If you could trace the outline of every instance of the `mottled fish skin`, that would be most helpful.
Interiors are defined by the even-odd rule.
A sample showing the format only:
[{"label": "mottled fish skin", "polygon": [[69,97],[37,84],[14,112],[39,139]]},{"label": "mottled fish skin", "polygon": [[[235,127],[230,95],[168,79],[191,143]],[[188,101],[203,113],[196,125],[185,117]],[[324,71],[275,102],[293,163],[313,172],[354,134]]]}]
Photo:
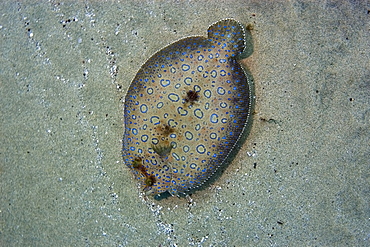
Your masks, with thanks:
[{"label": "mottled fish skin", "polygon": [[125,133],[123,139],[123,156],[125,164],[129,167],[140,182],[144,191],[156,194],[169,192],[173,195],[187,192],[200,186],[222,165],[229,159],[229,154],[239,148],[235,145],[247,127],[251,113],[252,95],[245,72],[236,59],[245,50],[245,37],[243,25],[232,19],[226,19],[211,25],[208,30],[208,37],[197,36],[184,38],[167,46],[152,56],[140,69],[131,84],[125,97],[124,112]]}]

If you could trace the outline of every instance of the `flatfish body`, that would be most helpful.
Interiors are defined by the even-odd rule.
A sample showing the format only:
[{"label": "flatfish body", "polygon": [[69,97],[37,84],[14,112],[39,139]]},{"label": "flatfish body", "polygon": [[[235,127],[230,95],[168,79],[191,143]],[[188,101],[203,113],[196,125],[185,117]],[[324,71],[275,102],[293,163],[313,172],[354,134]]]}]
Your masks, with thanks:
[{"label": "flatfish body", "polygon": [[123,139],[123,158],[125,163],[132,171],[141,184],[144,191],[157,194],[169,191],[173,196],[182,193],[186,193],[197,188],[210,178],[220,166],[228,162],[231,154],[236,155],[235,150],[241,147],[237,144],[250,122],[252,95],[246,73],[237,61],[238,57],[245,50],[245,36],[243,26],[234,19],[226,19],[209,26],[207,37],[197,36],[184,38],[167,46],[148,59],[138,72],[128,89],[124,104],[124,115],[125,131]]}]

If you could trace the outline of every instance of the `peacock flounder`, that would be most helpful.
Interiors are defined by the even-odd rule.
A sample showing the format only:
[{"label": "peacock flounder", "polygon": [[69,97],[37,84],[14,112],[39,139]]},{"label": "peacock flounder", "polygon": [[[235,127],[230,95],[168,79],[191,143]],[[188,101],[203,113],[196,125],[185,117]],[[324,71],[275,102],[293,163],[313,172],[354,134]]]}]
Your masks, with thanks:
[{"label": "peacock flounder", "polygon": [[140,182],[144,191],[159,194],[166,192],[176,195],[180,193],[186,193],[197,188],[210,178],[220,166],[229,163],[240,147],[242,138],[251,123],[252,100],[251,85],[246,73],[237,61],[239,56],[245,51],[245,34],[243,26],[234,19],[224,19],[208,27],[208,37],[197,36],[184,38],[169,45],[152,56],[140,69],[131,84],[125,97],[124,112],[125,133],[123,139],[123,155],[124,161]]}]

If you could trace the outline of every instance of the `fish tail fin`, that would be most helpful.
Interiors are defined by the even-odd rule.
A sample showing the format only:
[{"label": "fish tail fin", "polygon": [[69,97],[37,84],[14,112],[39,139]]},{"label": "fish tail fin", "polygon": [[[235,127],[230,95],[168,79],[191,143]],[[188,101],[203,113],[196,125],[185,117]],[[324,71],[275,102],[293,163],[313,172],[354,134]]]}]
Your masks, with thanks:
[{"label": "fish tail fin", "polygon": [[237,21],[233,19],[225,19],[217,22],[211,25],[208,29],[208,40],[211,42],[212,46],[219,47],[222,49],[227,50],[230,54],[233,57],[237,56],[243,52],[245,48],[245,34],[244,27]]}]

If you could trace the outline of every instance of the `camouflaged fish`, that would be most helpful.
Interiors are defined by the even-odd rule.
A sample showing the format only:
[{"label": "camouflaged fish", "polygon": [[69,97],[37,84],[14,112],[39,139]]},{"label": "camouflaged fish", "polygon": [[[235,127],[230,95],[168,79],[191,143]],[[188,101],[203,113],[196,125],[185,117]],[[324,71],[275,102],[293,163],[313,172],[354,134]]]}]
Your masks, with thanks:
[{"label": "camouflaged fish", "polygon": [[123,156],[125,164],[129,167],[141,184],[144,191],[156,194],[167,192],[176,195],[188,192],[197,188],[210,178],[220,166],[228,163],[240,147],[241,138],[250,124],[252,101],[251,85],[244,70],[237,61],[239,56],[245,51],[245,35],[243,26],[234,19],[224,19],[208,27],[208,37],[197,36],[184,38],[169,45],[150,57],[140,69],[129,87],[124,104],[124,115],[125,131],[123,139]]}]

